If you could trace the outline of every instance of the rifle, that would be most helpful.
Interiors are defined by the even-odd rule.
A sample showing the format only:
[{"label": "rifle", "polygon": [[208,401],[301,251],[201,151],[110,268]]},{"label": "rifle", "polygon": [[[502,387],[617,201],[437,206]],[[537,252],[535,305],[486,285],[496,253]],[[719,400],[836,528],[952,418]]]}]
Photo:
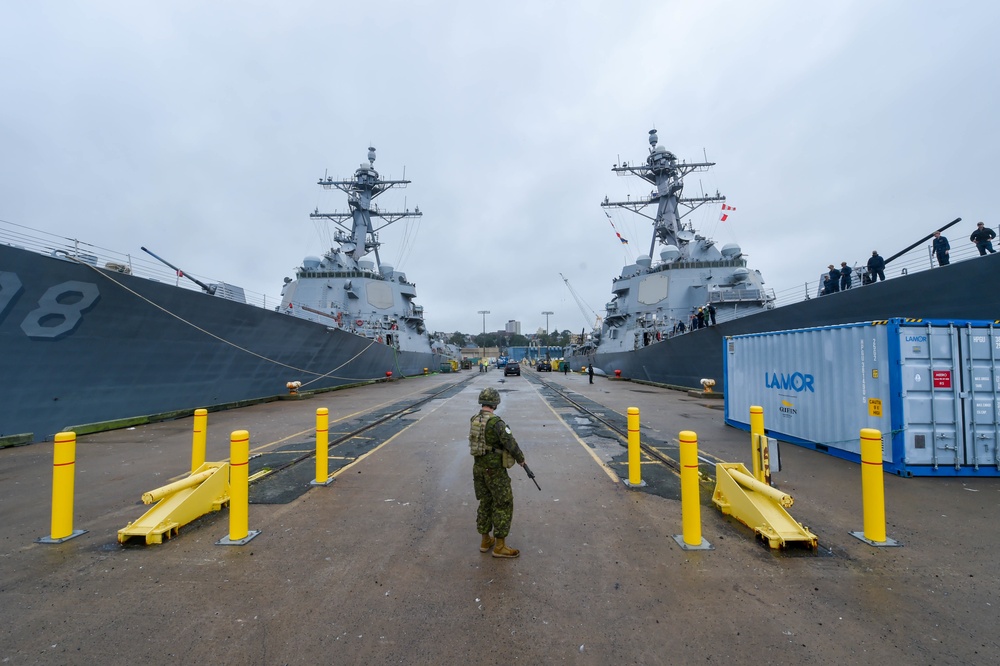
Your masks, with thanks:
[{"label": "rifle", "polygon": [[521,467],[522,466],[526,472],[529,478],[533,481],[537,488],[541,491],[541,489],[535,477],[535,475],[525,463],[522,463]]}]

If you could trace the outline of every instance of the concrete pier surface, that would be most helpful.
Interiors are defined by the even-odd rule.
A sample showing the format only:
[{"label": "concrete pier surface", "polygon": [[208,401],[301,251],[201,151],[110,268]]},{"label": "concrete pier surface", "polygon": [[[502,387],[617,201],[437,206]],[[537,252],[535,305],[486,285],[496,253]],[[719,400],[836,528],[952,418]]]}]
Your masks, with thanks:
[{"label": "concrete pier surface", "polygon": [[[877,549],[849,534],[864,529],[859,465],[785,443],[773,484],[796,499],[790,514],[819,536],[819,549],[770,550],[745,526],[712,506],[710,484],[701,485],[701,532],[714,550],[684,551],[673,538],[682,532],[678,478],[666,466],[644,459],[645,488],[626,488],[626,449],[585,414],[548,394],[526,367],[521,377],[465,372],[402,380],[210,414],[207,460],[227,460],[229,433],[243,428],[251,433],[251,455],[311,450],[316,408],[330,409],[331,438],[370,413],[453,384],[454,389],[331,451],[332,485],[303,488],[310,474],[281,472],[265,483],[289,486],[289,493],[250,495],[249,527],[262,533],[245,546],[216,546],[228,532],[228,508],[197,520],[160,545],[118,544],[116,532],[144,512],[140,494],[184,476],[191,462],[191,418],[78,438],[74,527],[87,533],[57,546],[35,542],[49,532],[53,447],[51,442],[0,450],[0,664],[187,663],[250,664],[548,664],[830,663],[981,664],[1000,662],[1000,582],[999,479],[885,478],[886,535],[903,546]],[[675,445],[680,430],[695,430],[704,456],[750,465],[749,435],[724,425],[721,403],[647,385],[552,372],[542,376],[614,415],[638,406],[644,436]],[[508,544],[521,550],[519,559],[503,560],[480,553],[467,435],[479,391],[488,386],[501,390],[500,414],[509,424],[542,488],[539,492],[518,466],[511,469],[516,507]]]}]

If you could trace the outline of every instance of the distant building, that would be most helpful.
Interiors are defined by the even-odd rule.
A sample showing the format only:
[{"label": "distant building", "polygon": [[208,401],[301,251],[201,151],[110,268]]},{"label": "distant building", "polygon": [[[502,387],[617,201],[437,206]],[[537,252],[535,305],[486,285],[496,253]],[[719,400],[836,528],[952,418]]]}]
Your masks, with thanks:
[{"label": "distant building", "polygon": [[475,359],[485,358],[494,359],[500,355],[500,349],[496,347],[489,347],[485,348],[479,347],[463,347],[461,351],[462,358]]},{"label": "distant building", "polygon": [[519,321],[513,320],[509,320],[505,326],[505,333],[512,334],[521,334],[521,325]]}]

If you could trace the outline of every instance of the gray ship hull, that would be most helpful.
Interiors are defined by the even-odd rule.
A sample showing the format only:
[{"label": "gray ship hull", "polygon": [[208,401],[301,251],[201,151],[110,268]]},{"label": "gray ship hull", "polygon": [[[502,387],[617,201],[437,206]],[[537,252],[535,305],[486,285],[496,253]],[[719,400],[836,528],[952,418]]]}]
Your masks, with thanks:
[{"label": "gray ship hull", "polygon": [[721,391],[724,383],[723,368],[724,341],[726,336],[834,325],[896,317],[930,319],[970,319],[994,321],[1000,319],[1000,294],[996,287],[1000,272],[1000,253],[900,277],[743,317],[669,338],[634,351],[574,355],[567,358],[575,369],[591,363],[611,376],[620,369],[623,377],[688,388],[701,388],[700,379],[709,378],[716,380],[715,391]]},{"label": "gray ship hull", "polygon": [[295,317],[170,285],[0,245],[0,436],[31,433],[38,442],[69,426],[219,405],[287,393],[286,382],[302,381],[304,390],[331,387],[381,378],[390,370],[396,377],[420,374],[426,368],[437,370],[443,358],[430,352],[400,351],[371,339]]}]

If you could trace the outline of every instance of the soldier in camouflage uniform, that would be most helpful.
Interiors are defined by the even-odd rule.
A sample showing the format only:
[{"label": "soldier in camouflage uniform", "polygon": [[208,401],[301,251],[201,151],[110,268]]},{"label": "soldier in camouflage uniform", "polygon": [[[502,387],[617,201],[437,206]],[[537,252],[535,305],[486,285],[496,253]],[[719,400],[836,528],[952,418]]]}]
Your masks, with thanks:
[{"label": "soldier in camouflage uniform", "polygon": [[500,558],[518,558],[519,550],[505,546],[505,539],[509,532],[513,513],[513,497],[510,478],[506,470],[516,462],[523,466],[525,458],[509,428],[494,412],[500,401],[499,391],[488,387],[478,395],[482,410],[470,420],[470,453],[474,456],[473,472],[475,495],[479,503],[477,514],[477,530],[482,535],[480,551],[485,553],[493,548],[492,556]]}]

